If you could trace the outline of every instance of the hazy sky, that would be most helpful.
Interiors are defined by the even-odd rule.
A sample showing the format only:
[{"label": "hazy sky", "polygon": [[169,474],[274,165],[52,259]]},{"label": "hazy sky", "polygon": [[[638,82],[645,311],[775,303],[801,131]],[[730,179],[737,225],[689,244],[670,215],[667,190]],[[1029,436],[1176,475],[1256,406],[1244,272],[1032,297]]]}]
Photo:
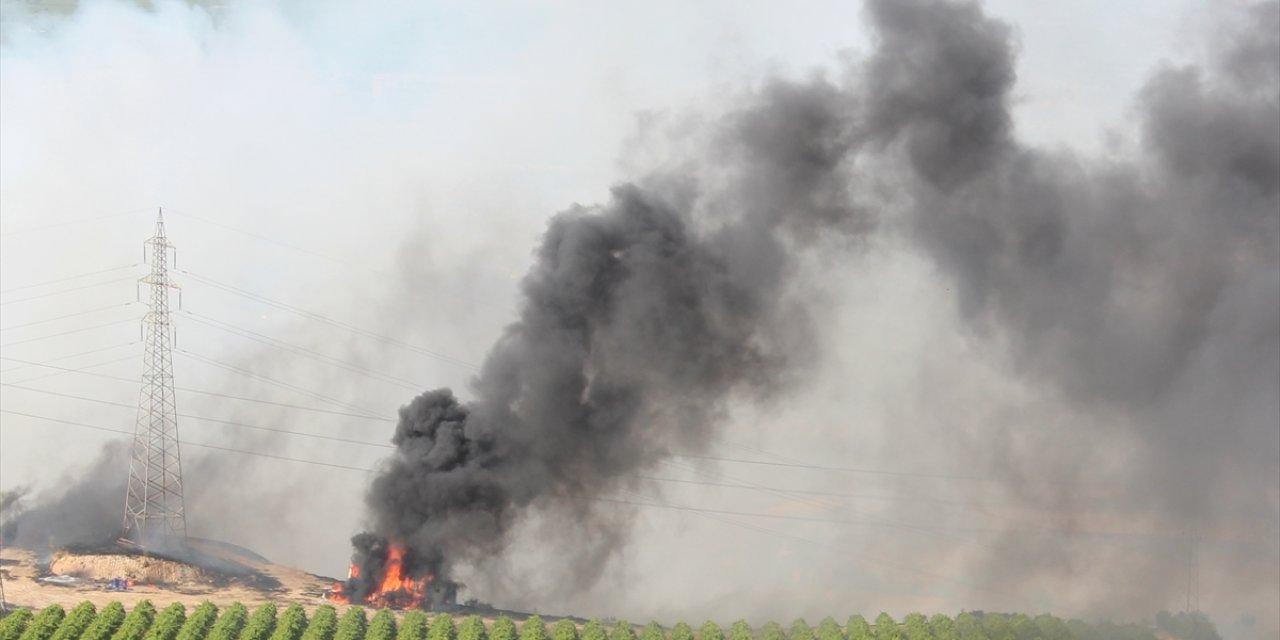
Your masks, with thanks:
[{"label": "hazy sky", "polygon": [[[721,112],[769,75],[839,74],[841,60],[859,60],[871,46],[858,2],[379,3],[222,1],[201,3],[4,2],[0,34],[0,368],[0,490],[27,484],[45,493],[74,478],[114,436],[13,412],[131,431],[135,411],[80,398],[136,403],[137,379],[141,364],[134,280],[143,273],[141,246],[163,205],[183,288],[176,375],[180,387],[326,409],[320,413],[181,391],[180,411],[225,422],[183,420],[183,439],[353,467],[373,467],[387,449],[254,431],[226,421],[385,443],[397,408],[421,389],[448,385],[461,392],[513,311],[516,287],[549,216],[573,204],[602,202],[611,186],[665,161],[669,148],[654,149],[650,131]],[[1125,465],[1125,443],[1091,455],[1100,481],[1067,487],[1077,512],[1030,511],[978,477],[1024,447],[1061,447],[1066,459],[1093,446],[1068,425],[1102,418],[1020,378],[984,336],[963,325],[949,283],[927,259],[890,234],[850,256],[811,265],[824,354],[799,392],[766,408],[743,403],[715,447],[715,456],[888,471],[863,474],[675,458],[619,500],[768,514],[774,519],[637,506],[629,550],[588,594],[527,587],[559,559],[542,541],[564,523],[528,522],[516,544],[522,562],[464,578],[478,598],[547,612],[626,616],[636,620],[769,619],[991,609],[1139,617],[1183,603],[1177,586],[1154,598],[1099,598],[1099,586],[1142,591],[1146,584],[1114,585],[1117,562],[1177,563],[1180,534],[1107,509],[1108,471]],[[1182,1],[986,2],[987,12],[1014,25],[1019,49],[1015,120],[1023,143],[1097,159],[1124,156],[1136,144],[1134,96],[1160,64],[1198,58],[1215,26],[1208,4]],[[314,572],[341,576],[362,512],[363,472],[193,448],[185,448],[192,534],[224,538]],[[1275,629],[1279,584],[1246,599],[1218,594],[1234,577],[1213,572],[1214,558],[1248,550],[1264,569],[1278,566],[1277,550],[1241,526],[1238,538],[1202,542],[1201,603],[1226,628]],[[1064,537],[1059,577],[1012,588],[974,578],[970,556],[1008,543],[992,530],[1053,529],[1068,521],[1091,534]],[[956,433],[990,437],[990,459],[955,459]],[[1263,531],[1275,536],[1278,486],[1258,487]],[[100,376],[30,365],[47,362]]]}]

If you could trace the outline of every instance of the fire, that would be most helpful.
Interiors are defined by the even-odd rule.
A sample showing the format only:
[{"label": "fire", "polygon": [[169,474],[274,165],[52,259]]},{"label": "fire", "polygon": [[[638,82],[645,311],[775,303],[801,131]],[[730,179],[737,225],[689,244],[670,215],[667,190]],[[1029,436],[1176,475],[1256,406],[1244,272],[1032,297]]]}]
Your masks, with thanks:
[{"label": "fire", "polygon": [[[363,603],[374,607],[399,609],[412,608],[423,608],[428,602],[429,587],[434,580],[434,576],[429,574],[424,579],[416,580],[409,576],[404,566],[405,549],[402,545],[393,543],[389,546],[386,567],[378,586],[369,596],[365,598]],[[336,583],[328,596],[330,600],[341,603],[352,603],[352,596],[346,583]],[[360,577],[361,567],[353,563],[349,569],[349,580]]]}]

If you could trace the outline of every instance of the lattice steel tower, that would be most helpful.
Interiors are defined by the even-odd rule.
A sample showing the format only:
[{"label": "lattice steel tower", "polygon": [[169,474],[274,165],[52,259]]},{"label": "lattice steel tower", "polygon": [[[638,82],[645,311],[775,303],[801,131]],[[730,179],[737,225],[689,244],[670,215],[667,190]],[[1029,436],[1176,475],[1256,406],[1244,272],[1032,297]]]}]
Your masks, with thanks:
[{"label": "lattice steel tower", "polygon": [[167,239],[161,210],[158,216],[154,236],[144,242],[144,259],[149,259],[152,272],[138,281],[150,287],[150,308],[143,320],[144,354],[138,417],[134,434],[124,518],[124,536],[143,546],[186,540],[186,527],[174,384],[172,372],[172,348],[175,334],[169,311],[169,288],[177,289],[168,272],[171,245]]}]

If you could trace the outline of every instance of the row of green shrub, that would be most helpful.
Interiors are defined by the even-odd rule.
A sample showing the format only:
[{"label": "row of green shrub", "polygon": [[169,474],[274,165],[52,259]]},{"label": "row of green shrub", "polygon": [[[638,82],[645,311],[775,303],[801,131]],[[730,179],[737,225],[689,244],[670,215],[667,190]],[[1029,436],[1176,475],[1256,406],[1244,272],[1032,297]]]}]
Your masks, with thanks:
[{"label": "row of green shrub", "polygon": [[331,605],[320,606],[309,619],[302,605],[292,604],[280,613],[274,603],[262,604],[251,613],[244,605],[235,602],[220,613],[215,605],[206,602],[195,607],[189,617],[182,603],[174,603],[158,613],[150,601],[142,601],[127,613],[119,603],[111,603],[98,612],[92,603],[84,602],[67,614],[59,604],[35,612],[21,608],[0,620],[0,640],[528,640],[1155,640],[1155,632],[1141,625],[1092,624],[1045,615],[963,613],[958,616],[909,614],[900,622],[883,612],[872,621],[855,614],[842,625],[829,617],[814,627],[798,619],[785,628],[773,622],[756,629],[741,620],[724,628],[710,620],[696,629],[683,621],[667,629],[653,622],[639,629],[625,620],[606,624],[593,620],[581,624],[565,618],[550,625],[540,616],[531,616],[519,624],[503,615],[487,625],[475,614],[457,621],[447,612],[429,617],[422,611],[406,612],[400,620],[389,610],[380,610],[370,617],[362,607],[350,607],[340,615]]}]

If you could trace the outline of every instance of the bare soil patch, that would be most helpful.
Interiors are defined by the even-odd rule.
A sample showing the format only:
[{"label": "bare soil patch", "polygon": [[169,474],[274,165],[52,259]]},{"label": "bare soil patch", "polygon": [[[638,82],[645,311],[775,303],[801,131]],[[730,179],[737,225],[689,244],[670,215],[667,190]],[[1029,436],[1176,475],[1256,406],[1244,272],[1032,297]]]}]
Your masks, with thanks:
[{"label": "bare soil patch", "polygon": [[[309,612],[329,602],[322,596],[334,581],[296,569],[270,563],[246,554],[239,554],[233,559],[250,570],[247,574],[227,573],[213,569],[205,569],[169,559],[137,555],[87,552],[46,555],[25,549],[5,547],[0,552],[6,599],[10,606],[41,608],[56,603],[68,608],[88,599],[99,606],[117,600],[129,608],[143,600],[149,600],[158,607],[180,601],[189,608],[209,600],[221,608],[237,601],[251,607],[270,601],[283,606],[294,603],[302,604]],[[131,570],[136,584],[129,591],[109,591],[104,588],[111,578],[128,577]],[[59,574],[76,575],[78,580],[67,584],[44,582],[41,578]],[[347,607],[338,605],[340,611]]]}]

